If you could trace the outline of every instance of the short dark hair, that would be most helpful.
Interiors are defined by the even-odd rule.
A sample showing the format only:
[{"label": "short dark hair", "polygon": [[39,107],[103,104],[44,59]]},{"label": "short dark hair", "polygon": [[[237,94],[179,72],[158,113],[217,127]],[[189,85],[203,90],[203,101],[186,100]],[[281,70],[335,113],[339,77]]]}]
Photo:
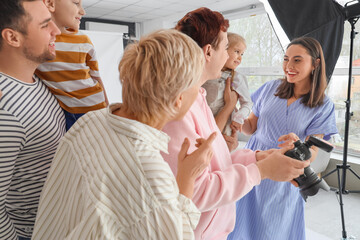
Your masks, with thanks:
[{"label": "short dark hair", "polygon": [[[302,96],[301,103],[311,108],[316,107],[322,105],[325,97],[325,90],[327,86],[327,81],[325,67],[325,61],[321,45],[316,39],[309,37],[300,37],[291,41],[287,48],[293,45],[299,45],[305,48],[307,52],[312,58],[312,63],[315,68],[311,76],[311,85],[310,89],[308,93]],[[294,84],[287,82],[286,78],[284,78],[278,88],[274,96],[279,96],[279,98],[286,99],[293,97],[294,93]],[[318,65],[315,64],[317,59],[321,60]]]},{"label": "short dark hair", "polygon": [[213,11],[207,8],[203,7],[192,11],[188,13],[180,20],[178,22],[175,28],[189,36],[202,48],[206,45],[209,44],[216,50],[220,41],[219,36],[220,31],[226,32],[229,26],[229,21],[224,18],[222,14],[216,11]]},{"label": "short dark hair", "polygon": [[0,9],[0,48],[2,47],[2,43],[3,41],[1,32],[6,28],[10,28],[17,31],[22,32],[20,33],[26,34],[26,30],[27,30],[24,24],[23,24],[26,17],[30,17],[26,12],[23,6],[23,2],[28,2],[35,1],[37,0],[1,0]]}]

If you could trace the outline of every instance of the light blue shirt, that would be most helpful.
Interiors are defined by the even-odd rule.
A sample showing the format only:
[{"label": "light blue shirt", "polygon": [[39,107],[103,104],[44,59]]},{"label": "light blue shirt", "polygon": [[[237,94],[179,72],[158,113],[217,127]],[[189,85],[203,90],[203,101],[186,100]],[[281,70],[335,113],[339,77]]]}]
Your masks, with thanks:
[{"label": "light blue shirt", "polygon": [[[265,179],[244,197],[237,202],[236,222],[234,230],[227,239],[242,240],[305,240],[304,206],[304,201],[299,193],[299,189],[288,182],[277,182],[267,179]],[[254,150],[266,150],[272,148],[278,148],[278,138],[283,135],[293,132],[298,135],[303,142],[306,137],[312,134],[324,134],[324,140],[329,139],[331,135],[337,133],[336,123],[335,118],[334,105],[328,97],[325,97],[324,102],[321,106],[310,108],[301,103],[301,97],[287,107],[287,100],[274,96],[281,80],[274,80],[266,83],[251,95],[254,104],[253,109],[253,113],[258,117],[257,128],[256,132],[252,135],[245,147]]]}]

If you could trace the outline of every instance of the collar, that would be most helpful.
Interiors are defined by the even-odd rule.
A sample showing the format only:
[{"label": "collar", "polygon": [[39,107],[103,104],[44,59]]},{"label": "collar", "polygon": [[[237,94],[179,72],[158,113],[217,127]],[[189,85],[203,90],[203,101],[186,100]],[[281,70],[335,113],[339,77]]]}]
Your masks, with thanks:
[{"label": "collar", "polygon": [[115,115],[111,113],[117,109],[121,108],[122,104],[120,103],[110,104],[107,108],[106,118],[111,128],[116,132],[136,140],[142,141],[156,149],[168,154],[168,144],[171,138],[165,133],[148,125],[142,123],[138,121],[129,119]]}]

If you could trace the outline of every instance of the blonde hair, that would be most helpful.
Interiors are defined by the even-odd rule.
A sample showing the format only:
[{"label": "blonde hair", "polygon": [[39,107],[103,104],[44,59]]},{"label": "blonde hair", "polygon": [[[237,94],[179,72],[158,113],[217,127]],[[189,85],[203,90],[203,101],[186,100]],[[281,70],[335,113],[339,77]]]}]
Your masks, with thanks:
[{"label": "blonde hair", "polygon": [[[244,38],[240,35],[235,33],[229,32],[227,32],[228,44],[228,48],[232,48],[235,44],[240,43],[242,43],[246,48],[246,42]],[[231,81],[232,83],[235,75],[235,70],[233,69],[231,69]],[[228,69],[224,67],[223,70],[224,70]]]},{"label": "blonde hair", "polygon": [[119,65],[120,77],[122,84],[122,95],[124,103],[139,121],[146,123],[163,118],[164,114],[170,117],[174,117],[177,113],[175,106],[178,95],[197,83],[198,83],[203,70],[205,60],[202,49],[188,36],[174,29],[156,31],[140,39],[138,43],[131,44],[126,49]]},{"label": "blonde hair", "polygon": [[228,47],[230,48],[234,46],[232,45],[234,45],[240,42],[240,43],[244,44],[245,48],[246,46],[246,42],[244,38],[240,35],[239,35],[235,33],[229,32],[227,33],[228,43]]}]

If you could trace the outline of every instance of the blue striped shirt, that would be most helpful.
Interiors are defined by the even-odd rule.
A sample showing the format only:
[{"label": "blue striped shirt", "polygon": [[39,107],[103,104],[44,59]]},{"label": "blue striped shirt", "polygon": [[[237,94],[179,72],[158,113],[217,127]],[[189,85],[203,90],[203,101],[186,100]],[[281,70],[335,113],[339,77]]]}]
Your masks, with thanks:
[{"label": "blue striped shirt", "polygon": [[34,75],[35,83],[25,83],[4,74],[0,72],[0,88],[3,93],[0,103],[0,239],[17,239],[19,236],[24,237],[31,237],[36,215],[38,205],[39,197],[54,155],[60,139],[65,134],[65,122],[63,112],[54,96],[50,92],[46,86]]},{"label": "blue striped shirt", "polygon": [[[305,240],[304,202],[298,189],[288,182],[276,182],[269,179],[264,179],[260,185],[256,186],[244,197],[237,202],[236,221],[234,231],[229,235],[228,240]],[[287,107],[287,99],[282,99],[274,95],[282,80],[274,80],[266,83],[252,94],[253,108],[253,112],[258,118],[256,131],[251,137],[245,147],[254,150],[266,150],[272,148],[278,148],[278,138],[282,135],[292,132],[298,135],[303,142],[307,136],[314,134],[324,134],[324,139],[329,139],[331,135],[337,133],[334,108],[333,102],[326,96],[324,102],[321,106],[310,108],[301,103],[301,97]]]}]

